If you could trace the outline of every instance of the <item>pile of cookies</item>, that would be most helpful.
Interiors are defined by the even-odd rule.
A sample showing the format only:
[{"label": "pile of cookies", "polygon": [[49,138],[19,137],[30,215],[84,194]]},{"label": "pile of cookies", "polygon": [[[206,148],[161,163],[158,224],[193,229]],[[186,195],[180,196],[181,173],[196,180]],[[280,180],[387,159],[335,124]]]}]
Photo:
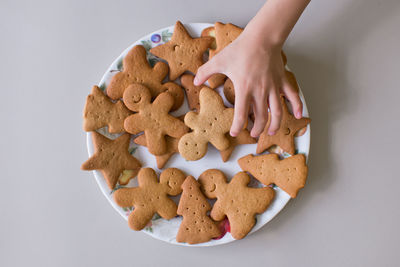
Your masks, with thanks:
[{"label": "pile of cookies", "polygon": [[[180,21],[175,24],[172,38],[164,44],[152,48],[149,52],[160,59],[152,67],[147,60],[148,53],[142,45],[134,46],[123,59],[123,69],[113,76],[104,93],[98,86],[94,86],[84,108],[84,131],[91,131],[95,152],[82,166],[82,170],[97,170],[101,171],[110,189],[115,190],[118,184],[127,184],[131,178],[137,177],[138,186],[134,187],[118,188],[114,193],[114,200],[120,207],[134,207],[129,216],[129,226],[134,230],[142,230],[156,213],[166,221],[180,215],[183,219],[176,237],[177,242],[185,242],[189,244],[202,243],[221,236],[219,222],[228,218],[232,236],[236,239],[241,239],[247,235],[255,224],[255,216],[264,212],[273,200],[275,193],[272,185],[276,185],[294,198],[306,182],[307,172],[306,160],[304,154],[295,154],[294,136],[308,125],[310,118],[296,119],[289,110],[282,95],[283,117],[280,129],[273,137],[267,134],[268,124],[258,140],[251,137],[247,129],[243,129],[237,137],[230,137],[229,132],[233,118],[233,108],[225,107],[223,99],[214,89],[223,84],[226,99],[234,104],[234,90],[232,82],[222,74],[213,75],[208,82],[209,86],[194,86],[193,81],[194,75],[204,62],[204,56],[206,52],[212,57],[239,36],[243,29],[231,24],[216,23],[214,27],[206,28],[199,38],[192,38]],[[137,144],[147,147],[148,151],[156,157],[158,169],[162,169],[173,154],[178,153],[188,161],[195,161],[207,155],[208,142],[220,151],[222,160],[226,162],[237,145],[257,143],[256,156],[250,154],[239,159],[238,163],[243,171],[236,174],[229,182],[224,173],[216,169],[205,170],[197,179],[175,168],[168,168],[162,171],[159,178],[153,169],[143,167],[140,161],[129,153],[129,146],[131,139]],[[170,112],[178,109],[184,103],[185,93],[190,110],[184,117],[173,117]],[[283,160],[275,153],[260,154],[274,146],[278,146],[292,156]],[[99,133],[98,130],[105,127],[111,134],[119,134],[117,138],[111,139]],[[251,176],[266,186],[255,188],[249,186]],[[294,75],[286,70],[287,77],[297,86]],[[169,197],[181,195],[178,205]],[[179,78],[184,90],[175,80]],[[212,206],[210,199],[217,199]],[[282,56],[286,64],[286,58],[282,52]],[[169,72],[169,82],[165,80]]]}]

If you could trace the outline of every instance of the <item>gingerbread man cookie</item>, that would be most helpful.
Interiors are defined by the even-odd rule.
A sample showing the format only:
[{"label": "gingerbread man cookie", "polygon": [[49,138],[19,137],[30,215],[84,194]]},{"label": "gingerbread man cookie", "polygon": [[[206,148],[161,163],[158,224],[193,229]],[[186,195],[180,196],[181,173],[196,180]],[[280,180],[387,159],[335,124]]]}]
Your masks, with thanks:
[{"label": "gingerbread man cookie", "polygon": [[233,108],[225,108],[221,96],[212,89],[205,87],[200,92],[200,111],[197,113],[192,111],[187,113],[185,117],[185,124],[189,126],[193,131],[184,135],[180,140],[178,146],[180,154],[187,160],[195,161],[201,158],[207,153],[207,143],[209,142],[215,146],[219,150],[224,150],[228,148],[230,143],[225,134],[228,133],[232,123],[233,117]]},{"label": "gingerbread man cookie", "polygon": [[271,136],[268,134],[268,130],[270,123],[270,112],[269,114],[269,118],[264,130],[261,134],[258,141],[256,153],[260,154],[270,147],[274,145],[278,145],[280,147],[286,152],[292,155],[295,153],[295,148],[294,139],[296,132],[303,128],[312,121],[308,118],[304,117],[300,119],[296,119],[289,111],[284,97],[281,96],[282,114],[282,118],[279,130],[275,134]]},{"label": "gingerbread man cookie", "polygon": [[145,48],[141,45],[135,45],[123,59],[123,70],[113,76],[111,81],[106,90],[109,97],[116,100],[122,97],[125,90],[131,83],[139,83],[145,86],[149,89],[153,99],[161,93],[164,92],[169,92],[174,98],[174,104],[171,110],[176,110],[182,105],[184,98],[183,89],[177,84],[172,82],[162,83],[162,82],[168,73],[168,65],[163,62],[157,62],[152,68],[147,60]]},{"label": "gingerbread man cookie", "polygon": [[243,171],[247,171],[251,174],[258,180],[265,185],[274,184],[289,194],[292,198],[296,197],[299,190],[305,186],[308,170],[305,157],[303,154],[297,154],[282,160],[280,160],[278,154],[266,154],[258,156],[254,156],[250,154],[239,159],[238,162]]},{"label": "gingerbread man cookie", "polygon": [[196,75],[198,69],[203,63],[203,54],[208,49],[214,38],[209,37],[192,38],[180,21],[177,21],[175,25],[173,34],[171,40],[164,44],[158,46],[151,49],[150,52],[158,57],[165,59],[168,63],[170,68],[169,79],[174,80],[186,71],[189,71]]},{"label": "gingerbread man cookie", "polygon": [[123,100],[125,104],[129,109],[138,113],[132,115],[127,118],[124,123],[124,127],[126,131],[132,134],[137,134],[143,131],[146,135],[146,145],[150,153],[154,155],[164,155],[167,151],[167,145],[165,139],[165,135],[168,135],[174,138],[179,138],[189,130],[182,121],[168,114],[172,107],[174,99],[168,92],[161,93],[151,104],[151,96],[149,90],[144,86],[140,84],[132,84],[124,91]]},{"label": "gingerbread man cookie", "polygon": [[123,126],[125,118],[129,116],[133,112],[130,112],[120,100],[114,103],[104,94],[98,86],[93,86],[91,94],[87,97],[83,116],[84,122],[83,127],[85,131],[94,131],[103,127],[108,126],[108,131],[111,133],[120,133],[125,131]]},{"label": "gingerbread man cookie", "polygon": [[218,198],[211,211],[210,215],[212,219],[219,221],[227,217],[230,223],[232,236],[236,239],[241,239],[249,233],[255,224],[255,215],[263,213],[267,209],[274,197],[275,193],[273,189],[269,187],[255,188],[248,187],[251,178],[244,172],[238,172],[228,184],[225,174],[217,169],[211,169],[202,173],[198,180],[202,187],[202,190],[208,198]]},{"label": "gingerbread man cookie", "polygon": [[141,167],[141,163],[134,157],[128,151],[130,140],[130,135],[125,133],[116,139],[112,140],[96,132],[92,132],[92,138],[95,152],[81,167],[82,170],[100,170],[102,173],[110,189],[113,189],[117,183],[120,176],[124,170],[133,170],[130,173],[130,177],[135,177]]},{"label": "gingerbread man cookie", "polygon": [[211,210],[211,206],[201,191],[199,183],[192,176],[188,176],[182,185],[183,192],[179,202],[177,214],[183,216],[183,219],[180,225],[176,238],[177,242],[185,242],[190,244],[194,244],[206,242],[214,238],[218,237],[221,233],[217,225],[206,213]]},{"label": "gingerbread man cookie", "polygon": [[161,173],[159,183],[157,177],[157,176],[154,170],[150,168],[143,168],[139,171],[138,178],[138,187],[128,188],[122,188],[115,191],[114,195],[114,199],[117,204],[122,207],[134,207],[133,211],[128,218],[128,223],[132,230],[142,230],[152,218],[155,213],[168,220],[174,218],[177,214],[177,207],[174,201],[167,196],[176,196],[182,192],[181,186],[185,178],[184,173],[178,169],[174,168],[167,169]]}]

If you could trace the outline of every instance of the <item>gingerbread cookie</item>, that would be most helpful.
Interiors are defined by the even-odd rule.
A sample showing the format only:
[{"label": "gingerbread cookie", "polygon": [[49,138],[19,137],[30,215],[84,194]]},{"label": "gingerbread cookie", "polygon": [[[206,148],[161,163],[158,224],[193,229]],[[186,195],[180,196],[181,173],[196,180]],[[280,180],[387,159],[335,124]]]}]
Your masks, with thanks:
[{"label": "gingerbread cookie", "polygon": [[214,74],[207,80],[210,87],[210,88],[214,89],[223,84],[224,84],[225,79],[228,77],[221,73],[217,73],[215,74]]},{"label": "gingerbread cookie", "polygon": [[214,49],[215,50],[217,46],[216,44],[215,37],[216,37],[215,34],[215,30],[214,26],[210,26],[212,27],[208,27],[204,29],[203,30],[201,33],[201,37],[210,37],[214,38],[213,41],[210,46],[210,49]]},{"label": "gingerbread cookie", "polygon": [[235,99],[235,95],[234,86],[232,80],[228,78],[225,82],[224,85],[223,91],[226,99],[233,105],[234,105]]},{"label": "gingerbread cookie", "polygon": [[225,134],[229,132],[233,118],[233,108],[225,108],[221,96],[212,89],[205,87],[200,92],[200,111],[197,113],[192,111],[187,113],[185,117],[185,124],[189,126],[193,131],[184,135],[180,140],[178,146],[180,154],[187,160],[197,160],[203,157],[207,151],[207,143],[209,142],[215,146],[219,150],[226,150],[229,146],[229,141],[225,135]]},{"label": "gingerbread cookie", "polygon": [[119,133],[124,132],[123,124],[126,117],[128,117],[131,113],[120,100],[114,103],[104,94],[98,86],[93,86],[91,94],[87,96],[86,103],[84,109],[84,116],[83,114],[84,122],[83,127],[85,131],[94,131],[103,127],[108,126],[108,131],[111,133]]},{"label": "gingerbread cookie", "polygon": [[258,180],[265,185],[274,184],[289,194],[292,198],[296,197],[299,190],[305,186],[308,170],[306,163],[306,159],[303,154],[299,154],[280,160],[278,154],[267,154],[256,156],[250,154],[239,159],[238,162],[241,168],[245,171],[247,171],[251,174]]},{"label": "gingerbread cookie", "polygon": [[228,148],[219,152],[223,161],[224,162],[228,161],[235,148],[237,145],[248,144],[254,144],[256,143],[256,139],[250,136],[250,132],[246,129],[243,129],[236,137],[232,137],[229,133],[227,134],[226,135],[229,140],[230,144]]},{"label": "gingerbread cookie", "polygon": [[295,75],[290,71],[286,69],[285,70],[284,74],[286,79],[288,82],[296,92],[299,92],[299,88]]},{"label": "gingerbread cookie", "polygon": [[[179,139],[166,136],[166,140],[167,148],[166,153],[162,155],[155,156],[156,158],[157,168],[162,169],[168,161],[174,154],[179,152],[178,149],[178,145]],[[145,134],[143,134],[134,139],[134,142],[139,145],[146,146],[146,138]]]},{"label": "gingerbread cookie", "polygon": [[110,189],[114,188],[120,176],[124,170],[132,170],[131,177],[135,177],[141,166],[141,163],[128,152],[130,140],[130,135],[125,133],[116,139],[112,140],[96,132],[92,132],[92,138],[95,152],[81,167],[82,170],[100,170],[102,173]]},{"label": "gingerbread cookie", "polygon": [[138,171],[128,170],[124,170],[120,176],[118,180],[118,183],[121,185],[127,185],[131,179],[135,177]]},{"label": "gingerbread cookie", "polygon": [[211,206],[201,191],[199,183],[192,176],[188,176],[182,185],[183,192],[178,205],[177,214],[183,216],[183,219],[180,225],[176,238],[177,242],[185,242],[189,244],[194,244],[206,242],[214,238],[218,237],[221,233],[217,225],[207,214],[210,209],[211,211]]},{"label": "gingerbread cookie", "polygon": [[171,40],[166,43],[153,48],[149,51],[153,54],[167,61],[170,67],[169,80],[175,80],[186,71],[189,71],[196,75],[198,69],[203,63],[203,54],[208,49],[214,38],[208,37],[192,38],[187,31],[181,22],[177,21],[175,25],[173,34]]},{"label": "gingerbread cookie", "polygon": [[[295,76],[294,73],[286,69],[285,70],[285,75],[287,80],[292,87],[297,93],[298,91],[299,93],[300,89]],[[296,132],[295,137],[303,136],[307,129],[307,127],[304,127]],[[285,55],[282,51],[282,56],[283,54],[285,60],[286,56]]]},{"label": "gingerbread cookie", "polygon": [[[164,168],[165,165],[168,161],[175,153],[179,153],[178,149],[178,145],[179,139],[177,138],[173,138],[169,136],[166,136],[167,151],[164,155],[155,156],[156,158],[157,167],[160,169]],[[144,146],[148,145],[147,144],[146,138],[145,134],[144,134],[137,137],[133,140],[136,144]],[[179,120],[183,121],[184,117],[184,115],[179,117],[178,116]]]},{"label": "gingerbread cookie", "polygon": [[303,128],[309,124],[311,120],[304,117],[300,119],[296,119],[289,111],[285,100],[281,95],[282,114],[282,118],[279,130],[275,134],[271,136],[268,134],[268,130],[270,123],[270,112],[269,114],[269,118],[264,130],[261,134],[258,141],[256,153],[260,154],[271,146],[276,145],[280,146],[284,151],[292,155],[295,153],[294,137],[297,131]]},{"label": "gingerbread cookie", "polygon": [[243,31],[243,29],[231,23],[229,23],[225,24],[220,22],[216,22],[214,26],[215,30],[216,49],[210,50],[210,56],[211,58],[235,40]]},{"label": "gingerbread cookie", "polygon": [[255,224],[255,215],[263,213],[267,209],[274,197],[275,193],[273,189],[269,187],[255,188],[248,187],[251,178],[244,172],[238,172],[228,184],[225,174],[217,169],[211,169],[202,173],[198,180],[202,187],[202,190],[208,198],[218,198],[211,211],[210,215],[212,219],[219,221],[223,219],[227,216],[230,224],[232,236],[236,239],[241,239],[248,234]]},{"label": "gingerbread cookie", "polygon": [[[224,24],[220,22],[216,22],[214,27],[215,31],[216,49],[210,49],[209,56],[210,59],[227,46],[235,40],[241,33],[243,29],[237,26],[230,23]],[[223,84],[226,76],[222,74],[214,74],[209,78],[208,82],[211,88],[215,88]]]},{"label": "gingerbread cookie", "polygon": [[174,168],[167,169],[161,173],[159,183],[157,177],[157,176],[154,170],[150,168],[143,168],[139,171],[138,178],[138,187],[128,188],[122,188],[115,191],[114,195],[114,199],[117,204],[122,207],[134,207],[133,211],[128,218],[128,225],[134,230],[142,230],[152,218],[155,213],[168,220],[174,218],[177,214],[177,207],[174,201],[169,198],[168,195],[175,196],[182,192],[181,186],[185,178],[184,173],[178,169]]},{"label": "gingerbread cookie", "polygon": [[162,82],[168,73],[168,67],[166,63],[162,62],[157,62],[152,68],[147,60],[145,48],[141,45],[135,45],[123,59],[123,70],[112,77],[111,81],[106,90],[109,97],[116,100],[122,97],[125,90],[131,83],[139,83],[145,86],[149,89],[153,99],[161,93],[164,92],[169,92],[174,98],[174,104],[171,110],[176,110],[182,105],[184,98],[183,89],[177,84],[172,82],[162,83]]},{"label": "gingerbread cookie", "polygon": [[[299,87],[295,76],[292,72],[285,68],[284,73],[286,79],[292,87],[296,92],[299,92]],[[281,54],[284,67],[287,63],[287,58],[286,54],[285,54],[282,49]]]},{"label": "gingerbread cookie", "polygon": [[197,86],[193,85],[194,76],[190,74],[185,74],[181,76],[181,83],[185,90],[187,95],[188,103],[190,109],[193,110],[199,111],[200,105],[199,96],[200,90],[208,86],[203,85],[199,86]]},{"label": "gingerbread cookie", "polygon": [[137,134],[143,131],[146,135],[147,146],[150,153],[154,155],[164,155],[167,151],[167,146],[164,136],[168,135],[174,138],[179,138],[189,130],[182,121],[168,114],[172,107],[174,99],[169,93],[165,92],[157,96],[155,100],[151,103],[151,96],[149,90],[144,86],[140,84],[132,84],[124,91],[123,100],[125,104],[129,109],[138,113],[132,115],[127,118],[124,123],[124,127],[126,131],[132,134]]},{"label": "gingerbread cookie", "polygon": [[[242,33],[243,29],[235,25],[230,23],[224,24],[220,22],[216,22],[214,27],[210,27],[203,30],[201,36],[210,36],[215,37],[215,46],[213,45],[210,50],[209,55],[209,60],[213,57],[219,52],[231,43]],[[214,89],[224,83],[226,75],[218,73],[220,74],[215,74],[210,77],[208,81],[210,87]],[[233,85],[231,91],[233,91],[229,96],[230,100],[227,98],[230,103],[234,104],[234,96]],[[283,61],[283,65],[286,65],[287,61],[286,55],[281,51]]]}]

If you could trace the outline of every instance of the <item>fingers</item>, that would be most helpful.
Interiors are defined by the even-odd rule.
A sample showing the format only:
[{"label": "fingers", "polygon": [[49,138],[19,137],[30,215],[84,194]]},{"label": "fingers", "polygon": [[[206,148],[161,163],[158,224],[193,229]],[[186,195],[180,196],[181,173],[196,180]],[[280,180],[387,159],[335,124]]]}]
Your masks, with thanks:
[{"label": "fingers", "polygon": [[303,107],[302,102],[299,96],[298,92],[289,81],[285,79],[284,81],[283,88],[283,92],[290,103],[291,103],[294,116],[298,119],[300,119],[302,117]]},{"label": "fingers", "polygon": [[219,69],[218,56],[216,56],[198,68],[196,75],[194,79],[194,85],[197,86],[201,85],[202,84],[210,78],[213,74],[218,73],[221,71]]},{"label": "fingers", "polygon": [[270,135],[274,135],[278,129],[279,129],[282,115],[282,109],[281,104],[277,90],[271,90],[268,101],[271,115],[271,122],[268,130],[268,134]]},{"label": "fingers", "polygon": [[260,95],[259,98],[255,97],[253,97],[253,109],[255,117],[255,121],[252,129],[250,135],[254,138],[258,137],[262,132],[264,129],[267,122],[268,117],[267,106],[267,99],[265,90],[262,90]]},{"label": "fingers", "polygon": [[247,121],[249,105],[249,95],[243,90],[239,90],[242,88],[238,88],[235,93],[236,93],[234,109],[234,116],[230,132],[230,135],[234,137],[238,135],[241,130],[243,129],[246,122]]}]

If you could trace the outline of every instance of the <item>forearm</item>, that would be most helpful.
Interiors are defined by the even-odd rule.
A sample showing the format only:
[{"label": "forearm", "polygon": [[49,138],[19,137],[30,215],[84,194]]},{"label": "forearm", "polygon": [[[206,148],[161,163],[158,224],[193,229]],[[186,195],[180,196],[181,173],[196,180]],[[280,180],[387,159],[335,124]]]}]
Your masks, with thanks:
[{"label": "forearm", "polygon": [[246,34],[256,39],[257,42],[267,45],[271,45],[282,46],[285,41],[304,10],[310,1],[311,0],[268,0],[255,16],[248,24],[245,29]]}]

